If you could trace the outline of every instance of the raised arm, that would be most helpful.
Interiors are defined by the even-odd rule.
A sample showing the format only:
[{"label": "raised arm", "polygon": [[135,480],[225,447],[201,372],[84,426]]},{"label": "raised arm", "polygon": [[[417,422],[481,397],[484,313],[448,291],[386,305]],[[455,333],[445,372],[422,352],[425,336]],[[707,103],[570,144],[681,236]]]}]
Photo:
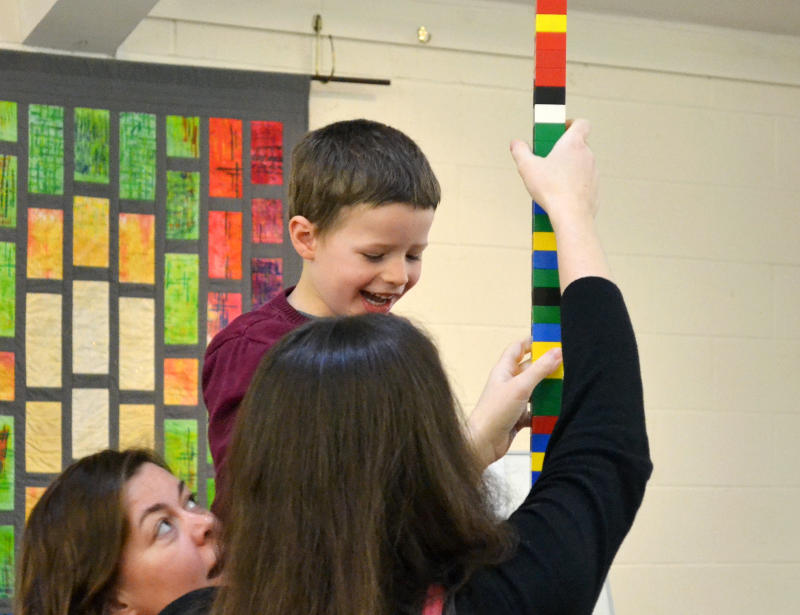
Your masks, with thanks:
[{"label": "raised arm", "polygon": [[[524,183],[530,194],[548,213],[557,240],[561,291],[576,279],[590,276],[611,279],[611,273],[597,233],[594,219],[597,208],[597,173],[594,157],[586,142],[590,129],[588,120],[575,120],[547,157],[535,156],[523,141],[516,140],[511,143],[511,152]],[[561,364],[561,354],[556,350],[550,351],[533,364],[523,361],[530,344],[528,340],[508,347],[490,374],[483,392],[468,422],[468,431],[476,450],[486,465],[502,457],[507,451],[514,436],[521,427],[529,424],[527,402],[534,387]]]},{"label": "raised arm", "polygon": [[547,157],[535,156],[525,142],[516,140],[511,143],[511,152],[523,181],[531,197],[548,213],[557,241],[560,283],[562,293],[571,282],[582,277],[593,276],[611,279],[611,273],[596,229],[594,217],[597,209],[597,191],[598,179],[594,156],[586,142],[591,127],[587,120],[574,120]]},{"label": "raised arm", "polygon": [[589,123],[576,120],[546,158],[536,157],[522,141],[512,142],[512,154],[530,194],[548,214],[556,236],[562,291],[562,343],[566,374],[561,415],[550,439],[542,472],[525,501],[508,520],[520,538],[513,556],[503,563],[478,570],[454,596],[456,612],[541,615],[590,614],[613,559],[638,510],[652,468],[645,425],[642,390],[635,336],[620,292],[610,280],[610,271],[594,224],[597,184],[594,158],[585,142]]}]

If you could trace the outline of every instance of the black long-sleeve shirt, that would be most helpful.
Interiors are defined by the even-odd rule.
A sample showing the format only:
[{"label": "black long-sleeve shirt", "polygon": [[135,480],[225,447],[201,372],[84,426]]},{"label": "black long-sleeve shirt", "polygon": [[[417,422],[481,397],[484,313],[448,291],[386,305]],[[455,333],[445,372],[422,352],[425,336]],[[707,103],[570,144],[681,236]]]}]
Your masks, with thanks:
[{"label": "black long-sleeve shirt", "polygon": [[591,613],[615,554],[633,522],[652,469],[645,425],[641,379],[634,333],[619,289],[607,279],[582,278],[569,285],[562,296],[562,342],[565,374],[561,415],[550,439],[542,472],[526,499],[508,520],[519,535],[519,545],[510,561],[477,571],[453,598],[457,615],[520,615],[575,615]]}]

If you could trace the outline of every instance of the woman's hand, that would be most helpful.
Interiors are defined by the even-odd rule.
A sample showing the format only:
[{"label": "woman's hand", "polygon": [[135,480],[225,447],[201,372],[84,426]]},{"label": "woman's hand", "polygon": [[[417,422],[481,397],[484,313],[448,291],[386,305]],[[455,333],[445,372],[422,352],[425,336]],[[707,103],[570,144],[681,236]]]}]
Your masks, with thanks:
[{"label": "woman's hand", "polygon": [[594,156],[587,143],[590,127],[588,120],[579,119],[568,123],[568,128],[545,158],[533,154],[527,144],[519,140],[511,141],[511,152],[520,175],[530,195],[548,214],[554,224],[564,220],[573,220],[585,217],[594,218],[597,208],[598,175]]},{"label": "woman's hand", "polygon": [[490,372],[486,384],[477,404],[468,420],[468,431],[474,447],[483,463],[487,466],[505,455],[518,431],[525,427],[530,427],[530,414],[528,410],[528,402],[535,386],[548,375],[557,369],[561,362],[561,350],[557,348],[549,351],[537,360],[533,362],[526,358],[530,350],[531,340],[527,338],[508,346],[498,362]]}]

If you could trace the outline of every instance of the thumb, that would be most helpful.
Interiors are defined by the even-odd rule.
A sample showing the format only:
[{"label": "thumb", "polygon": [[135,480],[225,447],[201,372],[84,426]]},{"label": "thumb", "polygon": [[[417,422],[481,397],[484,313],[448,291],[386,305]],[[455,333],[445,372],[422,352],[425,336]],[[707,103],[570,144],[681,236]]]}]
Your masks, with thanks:
[{"label": "thumb", "polygon": [[523,181],[526,188],[531,196],[535,199],[535,189],[540,173],[540,167],[544,160],[543,158],[535,156],[528,145],[523,141],[515,139],[511,143],[510,150],[519,174]]},{"label": "thumb", "polygon": [[561,348],[553,348],[531,363],[519,374],[515,377],[527,393],[527,398],[531,395],[535,386],[558,368],[562,361],[562,352]]}]

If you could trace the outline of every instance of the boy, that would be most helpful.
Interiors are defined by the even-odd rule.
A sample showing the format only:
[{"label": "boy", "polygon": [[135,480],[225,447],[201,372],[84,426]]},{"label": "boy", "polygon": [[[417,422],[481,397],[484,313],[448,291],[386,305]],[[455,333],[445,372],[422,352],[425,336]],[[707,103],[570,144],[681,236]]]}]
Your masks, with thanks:
[{"label": "boy", "polygon": [[206,350],[202,378],[203,394],[209,414],[208,436],[218,482],[218,494],[225,491],[224,465],[236,412],[261,358],[281,337],[310,318],[371,312],[388,313],[397,301],[417,283],[421,272],[421,256],[428,242],[428,234],[440,196],[440,186],[424,154],[410,138],[396,129],[367,119],[334,123],[307,134],[293,151],[289,191],[289,235],[294,248],[304,261],[297,286],[285,290],[266,304],[237,318],[216,336]]},{"label": "boy", "polygon": [[[222,517],[226,512],[227,481],[224,464],[238,408],[262,357],[282,336],[312,318],[373,312],[388,313],[397,301],[417,283],[421,273],[421,260],[441,191],[426,157],[411,139],[396,129],[367,119],[337,122],[307,134],[293,151],[289,193],[289,233],[293,246],[304,261],[299,281],[261,307],[239,317],[215,336],[207,349],[203,369],[203,394],[209,413],[208,437],[217,477],[217,499],[214,509]],[[530,347],[530,338],[509,346],[489,376],[481,396],[466,425],[480,462],[486,467],[504,455],[518,429],[531,426],[526,404],[533,384],[558,367],[561,353],[553,351],[535,362],[535,369],[521,369],[520,362]]]}]

